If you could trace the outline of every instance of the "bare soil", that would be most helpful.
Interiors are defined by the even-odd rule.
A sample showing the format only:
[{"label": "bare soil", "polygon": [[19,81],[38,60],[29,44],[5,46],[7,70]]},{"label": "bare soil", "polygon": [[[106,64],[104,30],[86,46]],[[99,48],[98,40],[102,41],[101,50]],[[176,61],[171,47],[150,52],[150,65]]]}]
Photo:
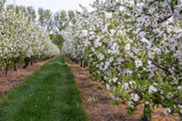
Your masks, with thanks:
[{"label": "bare soil", "polygon": [[[67,61],[68,65],[71,69],[74,75],[76,81],[78,85],[84,104],[86,110],[89,117],[91,121],[141,121],[140,116],[142,113],[143,106],[140,106],[136,108],[139,110],[132,115],[131,116],[127,114],[126,105],[120,104],[111,106],[111,104],[109,102],[111,99],[108,97],[109,93],[106,89],[105,91],[105,86],[101,83],[103,82],[96,82],[92,81],[89,77],[90,76],[89,71],[87,71],[83,68],[79,66],[81,65],[76,64],[69,59],[67,58],[64,59]],[[162,109],[157,109],[153,111],[152,116],[152,121],[180,121],[180,119],[178,115],[177,114],[173,116],[169,115],[168,116],[164,114]],[[98,87],[104,88],[102,90],[98,89]],[[91,96],[93,100],[89,100],[89,99]],[[96,99],[98,99],[99,100],[94,100],[93,97]]]},{"label": "bare soil", "polygon": [[1,70],[0,73],[0,100],[12,89],[22,83],[23,79],[24,81],[28,76],[33,74],[39,67],[43,65],[48,61],[54,59],[52,58],[50,59],[49,59],[45,61],[39,62],[32,65],[29,65],[26,69],[22,69],[22,66],[23,68],[24,64],[20,64],[18,65],[18,69],[16,72],[12,67],[8,70],[8,74],[9,75],[5,76],[5,71]]}]

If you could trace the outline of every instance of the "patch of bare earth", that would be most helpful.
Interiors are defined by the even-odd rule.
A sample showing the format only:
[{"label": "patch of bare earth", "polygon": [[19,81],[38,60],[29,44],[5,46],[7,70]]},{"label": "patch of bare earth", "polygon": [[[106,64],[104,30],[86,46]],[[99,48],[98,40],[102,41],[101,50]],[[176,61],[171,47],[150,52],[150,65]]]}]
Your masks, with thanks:
[{"label": "patch of bare earth", "polygon": [[[111,106],[111,104],[109,102],[111,99],[108,97],[109,93],[108,91],[103,88],[105,88],[103,84],[100,82],[96,82],[92,81],[89,77],[90,76],[89,71],[87,71],[83,68],[71,61],[70,59],[66,58],[64,59],[67,61],[68,65],[71,69],[74,75],[76,81],[79,87],[84,104],[86,110],[89,117],[91,121],[141,121],[140,116],[142,113],[142,106],[137,107],[138,111],[132,115],[131,116],[127,114],[126,106],[122,104]],[[164,114],[162,109],[156,109],[152,114],[152,121],[180,121],[180,119],[178,115],[177,114],[174,116],[169,115],[167,116]],[[89,97],[94,97],[98,99],[99,100],[93,101],[89,101]],[[98,87],[100,87],[104,89],[102,90],[98,89]]]},{"label": "patch of bare earth", "polygon": [[9,75],[5,76],[5,72],[1,70],[0,73],[0,99],[2,99],[2,97],[6,95],[8,92],[9,91],[20,84],[24,80],[30,75],[32,75],[39,67],[43,65],[50,60],[55,59],[53,58],[57,58],[56,57],[49,59],[45,61],[39,62],[32,65],[27,66],[26,70],[21,68],[25,65],[23,64],[18,65],[18,70],[16,71],[15,72],[13,68],[11,68],[8,70],[8,74]]}]

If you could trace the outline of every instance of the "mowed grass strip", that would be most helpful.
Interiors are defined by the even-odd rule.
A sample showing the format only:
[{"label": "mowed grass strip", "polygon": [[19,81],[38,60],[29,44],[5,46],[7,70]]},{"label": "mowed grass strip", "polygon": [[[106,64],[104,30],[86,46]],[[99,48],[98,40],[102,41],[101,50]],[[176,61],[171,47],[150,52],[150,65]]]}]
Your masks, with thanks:
[{"label": "mowed grass strip", "polygon": [[81,97],[76,83],[73,75],[71,71],[65,62],[64,58],[61,54],[60,56],[53,60],[47,63],[38,69],[34,74],[30,76],[20,85],[6,95],[0,103],[0,121],[87,121],[89,120],[83,106]]}]

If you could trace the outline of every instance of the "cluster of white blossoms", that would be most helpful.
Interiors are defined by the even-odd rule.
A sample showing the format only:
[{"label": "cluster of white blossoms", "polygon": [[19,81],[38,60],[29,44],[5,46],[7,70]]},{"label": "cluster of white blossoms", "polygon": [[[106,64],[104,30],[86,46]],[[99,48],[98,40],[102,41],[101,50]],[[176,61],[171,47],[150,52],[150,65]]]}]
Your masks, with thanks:
[{"label": "cluster of white blossoms", "polygon": [[58,54],[59,50],[57,46],[52,43],[50,39],[49,34],[42,29],[38,27],[39,26],[34,23],[27,20],[29,19],[20,13],[16,13],[15,11],[6,11],[2,10],[1,12],[0,10],[0,67],[4,69],[5,64],[10,64],[16,62],[22,58],[22,59],[27,58],[34,60],[43,59],[41,58],[51,57]]},{"label": "cluster of white blossoms", "polygon": [[[63,35],[65,40],[62,51],[63,53],[71,58],[81,61],[87,64],[93,79],[103,81],[106,83],[106,88],[112,92],[113,99],[117,99],[128,100],[129,109],[134,110],[136,106],[140,104],[153,105],[159,105],[168,110],[171,114],[178,113],[182,117],[182,108],[180,107],[182,100],[182,92],[181,88],[182,84],[182,24],[181,20],[182,12],[180,8],[182,4],[180,0],[145,0],[145,2],[138,2],[123,0],[118,2],[115,0],[108,0],[106,3],[98,0],[91,5],[97,10],[89,12],[85,9],[76,15],[76,23],[72,26],[68,26]],[[112,5],[112,8],[108,7]],[[112,9],[114,5],[115,9]]]}]

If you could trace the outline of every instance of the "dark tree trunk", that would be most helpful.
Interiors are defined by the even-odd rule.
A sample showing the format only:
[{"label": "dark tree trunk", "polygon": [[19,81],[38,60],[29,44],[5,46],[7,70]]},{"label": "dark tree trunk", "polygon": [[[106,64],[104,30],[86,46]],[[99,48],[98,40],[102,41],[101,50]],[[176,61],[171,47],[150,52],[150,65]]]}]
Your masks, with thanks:
[{"label": "dark tree trunk", "polygon": [[144,109],[144,113],[142,119],[142,121],[151,121],[151,112],[150,105],[146,105],[145,103]]},{"label": "dark tree trunk", "polygon": [[85,69],[86,65],[84,62],[84,67]]},{"label": "dark tree trunk", "polygon": [[9,64],[6,64],[5,77],[8,73]]},{"label": "dark tree trunk", "polygon": [[23,67],[24,70],[29,64],[29,60],[31,60],[29,58],[25,58],[24,62],[25,60],[25,65]]},{"label": "dark tree trunk", "polygon": [[17,57],[14,62],[14,71],[17,71],[17,64],[16,66],[17,63],[20,59],[20,57]]},{"label": "dark tree trunk", "polygon": [[80,67],[82,67],[82,62],[81,60]]},{"label": "dark tree trunk", "polygon": [[14,71],[17,71],[17,66],[15,61],[14,64]]}]

